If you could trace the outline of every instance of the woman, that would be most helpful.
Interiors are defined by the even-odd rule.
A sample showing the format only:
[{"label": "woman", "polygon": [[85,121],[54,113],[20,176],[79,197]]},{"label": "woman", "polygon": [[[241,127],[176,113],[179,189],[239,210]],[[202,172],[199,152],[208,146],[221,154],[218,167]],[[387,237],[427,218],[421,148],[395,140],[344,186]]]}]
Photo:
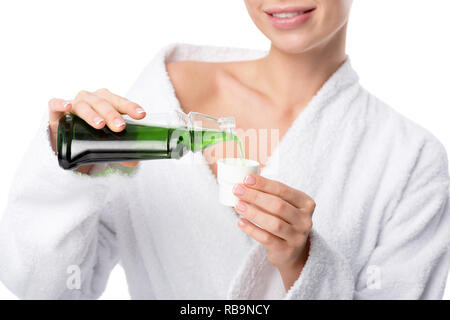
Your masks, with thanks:
[{"label": "woman", "polygon": [[[362,88],[345,52],[346,31],[352,0],[301,0],[293,1],[245,0],[246,5],[254,24],[272,41],[268,53],[239,49],[174,44],[162,49],[143,72],[125,99],[104,89],[93,92],[81,91],[73,100],[52,99],[49,103],[49,137],[46,121],[28,153],[35,155],[24,160],[12,191],[0,230],[0,275],[5,284],[21,298],[99,298],[112,268],[120,260],[126,273],[131,297],[135,299],[266,299],[434,299],[442,296],[448,269],[449,181],[446,152],[440,142],[427,131],[394,111]],[[196,166],[180,161],[150,161],[141,163],[132,174],[123,174],[121,170],[98,176],[104,166],[84,166],[76,173],[59,170],[54,152],[48,144],[48,137],[54,150],[57,120],[66,112],[76,113],[96,129],[105,126],[118,132],[124,129],[123,113],[140,120],[153,112],[174,110],[197,111],[219,117],[234,115],[239,129],[279,129],[280,143],[266,159],[254,157],[265,165],[260,175],[251,175],[233,189],[240,201],[232,210],[217,203],[216,169],[209,159]],[[138,163],[123,163],[134,167]]]}]

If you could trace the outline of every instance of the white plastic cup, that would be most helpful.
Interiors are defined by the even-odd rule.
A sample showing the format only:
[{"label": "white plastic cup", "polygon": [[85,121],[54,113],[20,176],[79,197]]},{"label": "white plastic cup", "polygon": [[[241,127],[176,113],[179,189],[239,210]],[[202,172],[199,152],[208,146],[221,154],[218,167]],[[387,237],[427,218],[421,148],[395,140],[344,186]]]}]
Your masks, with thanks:
[{"label": "white plastic cup", "polygon": [[225,158],[217,161],[217,178],[219,186],[219,202],[224,205],[234,207],[239,200],[233,193],[234,184],[243,183],[245,177],[250,174],[258,174],[259,172],[260,164],[256,161],[246,159],[234,158]]}]

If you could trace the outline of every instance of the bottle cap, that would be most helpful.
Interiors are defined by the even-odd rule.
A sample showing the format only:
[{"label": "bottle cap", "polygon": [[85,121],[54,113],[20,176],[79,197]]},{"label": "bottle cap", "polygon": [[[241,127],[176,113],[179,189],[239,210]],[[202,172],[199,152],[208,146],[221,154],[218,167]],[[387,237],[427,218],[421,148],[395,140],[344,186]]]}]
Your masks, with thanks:
[{"label": "bottle cap", "polygon": [[259,162],[252,160],[236,158],[225,158],[217,161],[217,178],[219,186],[219,202],[224,205],[229,206],[235,206],[239,199],[233,194],[233,188],[235,184],[243,183],[245,177],[250,174],[258,174],[260,166]]}]

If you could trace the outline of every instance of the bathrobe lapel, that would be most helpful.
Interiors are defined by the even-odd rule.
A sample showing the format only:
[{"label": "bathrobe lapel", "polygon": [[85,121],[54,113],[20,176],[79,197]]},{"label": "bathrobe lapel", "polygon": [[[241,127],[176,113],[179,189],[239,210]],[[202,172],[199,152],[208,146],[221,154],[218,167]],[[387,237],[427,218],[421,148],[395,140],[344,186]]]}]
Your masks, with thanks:
[{"label": "bathrobe lapel", "polygon": [[[352,106],[352,101],[357,95],[359,88],[357,75],[352,68],[348,57],[346,62],[329,78],[300,115],[296,118],[272,155],[266,167],[262,170],[261,175],[284,183],[309,195],[314,199],[321,186],[327,183],[318,166],[322,161],[323,156],[327,153],[327,145],[339,137],[339,128],[346,114]],[[228,299],[281,299],[287,296],[280,276],[276,268],[271,265],[267,259],[267,251],[263,245],[255,242],[245,261],[236,275],[230,287],[228,294]],[[315,246],[314,229],[311,234],[311,246]],[[320,217],[314,217],[315,219],[320,221]]]},{"label": "bathrobe lapel", "polygon": [[[232,208],[226,207],[218,203],[218,185],[205,159],[197,154],[189,154],[180,160],[143,163],[139,166],[147,180],[140,182],[139,188],[151,196],[154,187],[160,190],[171,190],[164,199],[143,199],[135,202],[144,204],[146,210],[131,210],[133,223],[141,236],[138,246],[143,246],[139,249],[148,253],[143,261],[148,273],[154,275],[151,286],[160,288],[157,297],[162,299],[176,296],[180,298],[224,298],[230,283],[256,241],[243,234],[237,227],[237,215]],[[127,95],[129,99],[142,105],[149,113],[166,112],[173,110],[182,110],[165,67],[167,62],[177,60],[201,60],[216,61],[254,59],[266,53],[242,49],[235,50],[215,48],[207,49],[189,45],[181,46],[171,45],[161,51],[142,73]],[[202,287],[204,296],[195,296],[192,292],[198,292],[198,287]],[[154,253],[149,253],[150,243],[156,249]],[[167,202],[174,204],[168,207],[163,204]],[[158,180],[157,186],[153,183],[154,179]],[[191,279],[186,285],[186,278]]]}]

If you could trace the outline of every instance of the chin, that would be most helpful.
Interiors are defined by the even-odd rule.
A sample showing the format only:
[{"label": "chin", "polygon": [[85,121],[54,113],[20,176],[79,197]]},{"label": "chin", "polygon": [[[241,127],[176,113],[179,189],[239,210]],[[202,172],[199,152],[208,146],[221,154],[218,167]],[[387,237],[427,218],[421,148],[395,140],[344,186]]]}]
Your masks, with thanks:
[{"label": "chin", "polygon": [[285,53],[292,54],[298,54],[303,53],[309,50],[314,47],[313,42],[307,35],[303,35],[296,33],[298,34],[285,35],[278,37],[272,37],[268,39],[271,41],[272,46]]}]

